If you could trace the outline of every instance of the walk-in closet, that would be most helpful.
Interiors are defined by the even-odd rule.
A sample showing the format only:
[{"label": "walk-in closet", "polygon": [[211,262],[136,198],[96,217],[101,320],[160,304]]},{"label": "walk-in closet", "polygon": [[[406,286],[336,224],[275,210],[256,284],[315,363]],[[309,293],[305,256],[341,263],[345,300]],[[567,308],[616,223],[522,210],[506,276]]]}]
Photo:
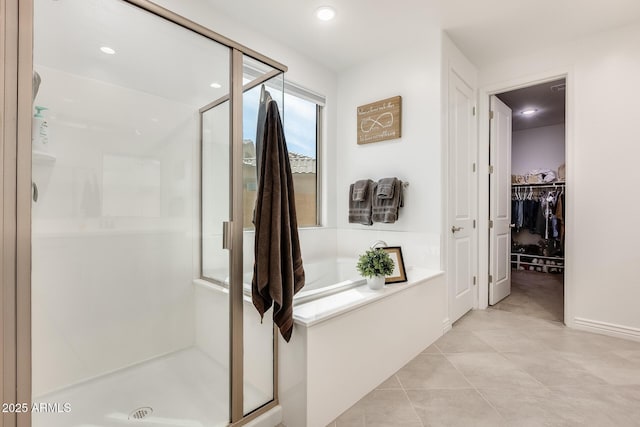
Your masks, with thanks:
[{"label": "walk-in closet", "polygon": [[512,110],[511,147],[511,252],[510,256],[511,276],[511,294],[495,306],[497,308],[560,322],[564,320],[564,292],[566,208],[565,111],[566,81],[561,79],[502,93],[497,97]]}]

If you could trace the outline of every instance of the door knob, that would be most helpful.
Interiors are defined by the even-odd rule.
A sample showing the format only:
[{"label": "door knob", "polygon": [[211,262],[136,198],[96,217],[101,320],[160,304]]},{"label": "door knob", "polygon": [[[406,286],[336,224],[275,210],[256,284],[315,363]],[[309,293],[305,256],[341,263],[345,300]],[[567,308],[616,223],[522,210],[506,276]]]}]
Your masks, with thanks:
[{"label": "door knob", "polygon": [[517,226],[514,224],[510,224],[510,226],[509,224],[510,228],[514,228]]},{"label": "door knob", "polygon": [[452,226],[451,229],[452,233],[458,232],[459,231],[463,229],[465,227],[460,227]]}]

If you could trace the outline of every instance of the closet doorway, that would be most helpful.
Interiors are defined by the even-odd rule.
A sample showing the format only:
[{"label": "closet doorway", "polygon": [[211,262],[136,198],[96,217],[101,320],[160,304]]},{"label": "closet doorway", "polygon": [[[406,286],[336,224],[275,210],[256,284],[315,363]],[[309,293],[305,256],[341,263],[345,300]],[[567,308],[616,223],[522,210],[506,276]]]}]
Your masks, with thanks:
[{"label": "closet doorway", "polygon": [[566,126],[566,80],[563,78],[496,94],[491,97],[490,160],[493,170],[490,176],[490,229],[489,304],[498,309],[559,322],[564,322],[564,301],[566,201]]}]

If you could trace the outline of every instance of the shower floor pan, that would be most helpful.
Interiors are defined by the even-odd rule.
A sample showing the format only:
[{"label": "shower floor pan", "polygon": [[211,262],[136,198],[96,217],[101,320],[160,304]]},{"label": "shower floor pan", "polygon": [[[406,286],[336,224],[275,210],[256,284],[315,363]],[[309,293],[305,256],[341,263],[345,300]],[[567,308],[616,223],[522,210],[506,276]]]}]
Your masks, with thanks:
[{"label": "shower floor pan", "polygon": [[[32,426],[37,427],[112,427],[134,425],[149,427],[209,427],[228,426],[228,371],[197,348],[193,347],[136,365],[35,399],[33,403],[46,412],[34,412]],[[249,406],[253,402],[262,403],[271,399],[257,391],[245,388],[245,401]],[[260,406],[256,404],[249,407]]]}]

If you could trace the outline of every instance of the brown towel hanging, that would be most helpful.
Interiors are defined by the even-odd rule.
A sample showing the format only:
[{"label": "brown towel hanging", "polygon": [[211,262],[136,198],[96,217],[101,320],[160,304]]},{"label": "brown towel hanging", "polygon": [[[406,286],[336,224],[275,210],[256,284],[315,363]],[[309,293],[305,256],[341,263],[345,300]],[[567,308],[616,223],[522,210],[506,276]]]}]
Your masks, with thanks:
[{"label": "brown towel hanging", "polygon": [[305,278],[298,234],[293,181],[286,143],[277,103],[273,100],[268,102],[264,127],[261,156],[259,160],[261,165],[255,211],[255,244],[254,249],[255,257],[252,284],[252,300],[261,317],[272,305],[274,306],[273,319],[285,340],[289,341],[292,333],[293,325],[293,296],[304,287]]}]

